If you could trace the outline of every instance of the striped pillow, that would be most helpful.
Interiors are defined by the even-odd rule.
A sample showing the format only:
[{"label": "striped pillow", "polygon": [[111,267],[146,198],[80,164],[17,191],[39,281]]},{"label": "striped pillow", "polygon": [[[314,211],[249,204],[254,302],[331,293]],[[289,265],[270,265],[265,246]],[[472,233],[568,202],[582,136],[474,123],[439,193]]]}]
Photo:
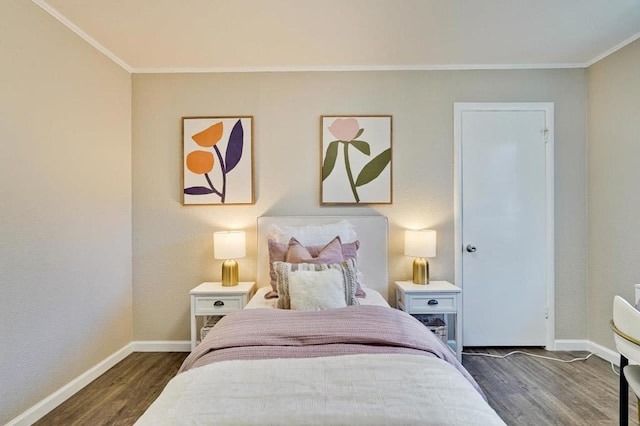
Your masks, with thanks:
[{"label": "striped pillow", "polygon": [[[340,263],[328,264],[318,264],[278,262],[274,262],[274,267],[277,278],[277,283],[278,299],[276,305],[277,309],[291,309],[291,295],[289,289],[291,276],[298,271],[309,271],[313,272],[324,271],[330,269],[334,269],[340,272],[342,276],[342,287],[344,294],[345,305],[358,305],[359,303],[355,295],[356,289],[356,264],[354,259],[348,259]],[[305,285],[296,279],[296,285],[300,284]],[[323,301],[318,301],[320,305]]]}]

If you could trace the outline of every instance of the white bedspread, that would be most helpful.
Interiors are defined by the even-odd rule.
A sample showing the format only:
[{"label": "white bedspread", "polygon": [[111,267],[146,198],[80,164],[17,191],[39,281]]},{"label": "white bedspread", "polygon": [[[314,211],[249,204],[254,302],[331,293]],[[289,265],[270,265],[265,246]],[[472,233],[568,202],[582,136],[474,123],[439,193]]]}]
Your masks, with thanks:
[{"label": "white bedspread", "polygon": [[439,359],[415,355],[381,355],[377,354],[295,359],[277,359],[217,362],[179,374],[167,386],[159,397],[138,421],[136,425],[219,425],[236,424],[259,425],[380,425],[504,425],[495,412],[465,378],[451,365]]}]

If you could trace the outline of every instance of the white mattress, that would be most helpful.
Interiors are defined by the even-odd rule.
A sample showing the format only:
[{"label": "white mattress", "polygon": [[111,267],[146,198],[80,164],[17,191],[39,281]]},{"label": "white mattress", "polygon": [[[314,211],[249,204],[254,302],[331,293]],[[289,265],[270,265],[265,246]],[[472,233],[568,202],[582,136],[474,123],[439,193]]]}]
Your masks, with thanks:
[{"label": "white mattress", "polygon": [[[271,287],[260,287],[244,308],[246,309],[265,308],[270,308],[275,309],[275,306],[277,299],[265,299],[264,296],[267,292],[271,290]],[[382,295],[378,291],[366,287],[362,287],[367,296],[364,298],[357,298],[361,305],[366,305],[389,306],[389,305]]]}]

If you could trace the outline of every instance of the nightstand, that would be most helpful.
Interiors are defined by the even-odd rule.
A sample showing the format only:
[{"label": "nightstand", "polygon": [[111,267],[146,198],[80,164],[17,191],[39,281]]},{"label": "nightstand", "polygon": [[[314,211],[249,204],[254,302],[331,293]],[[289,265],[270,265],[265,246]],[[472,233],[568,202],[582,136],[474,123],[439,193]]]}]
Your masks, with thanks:
[{"label": "nightstand", "polygon": [[462,290],[447,281],[433,281],[425,285],[415,284],[410,281],[396,281],[396,307],[412,315],[421,314],[434,314],[441,315],[448,326],[447,335],[447,343],[460,362],[463,348],[462,337]]},{"label": "nightstand", "polygon": [[222,316],[235,311],[243,309],[255,291],[255,282],[241,282],[236,286],[227,287],[222,286],[220,282],[204,282],[190,291],[191,307],[191,349],[193,350],[199,342],[197,336],[197,317],[216,315]]}]

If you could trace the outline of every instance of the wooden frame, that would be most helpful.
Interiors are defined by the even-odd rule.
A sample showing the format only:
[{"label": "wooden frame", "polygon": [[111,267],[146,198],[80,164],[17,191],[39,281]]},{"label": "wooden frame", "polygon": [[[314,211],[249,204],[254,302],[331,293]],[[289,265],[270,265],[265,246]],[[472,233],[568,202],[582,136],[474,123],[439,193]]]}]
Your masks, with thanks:
[{"label": "wooden frame", "polygon": [[182,192],[184,205],[219,205],[254,204],[253,120],[253,116],[214,116],[210,117],[182,117],[183,177]]},{"label": "wooden frame", "polygon": [[[320,119],[320,147],[321,169],[320,201],[322,205],[392,204],[392,115],[322,115]],[[344,166],[340,165],[339,157],[344,162]]]}]

